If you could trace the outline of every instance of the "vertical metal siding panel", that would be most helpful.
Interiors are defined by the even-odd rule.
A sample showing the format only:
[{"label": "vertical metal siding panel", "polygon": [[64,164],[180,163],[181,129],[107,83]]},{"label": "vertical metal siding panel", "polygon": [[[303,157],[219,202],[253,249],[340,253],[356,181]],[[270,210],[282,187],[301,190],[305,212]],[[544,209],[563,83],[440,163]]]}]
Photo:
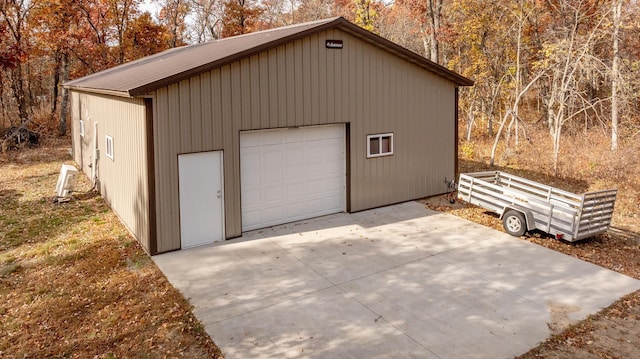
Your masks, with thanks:
[{"label": "vertical metal siding panel", "polygon": [[345,76],[346,83],[345,86],[347,93],[345,94],[348,119],[351,123],[351,149],[352,153],[351,170],[351,198],[352,210],[357,210],[363,207],[360,196],[362,177],[363,179],[362,169],[364,164],[361,135],[363,131],[360,121],[356,118],[357,110],[357,90],[359,87],[356,83],[357,75],[356,56],[358,51],[357,42],[353,37],[348,37],[349,40],[343,50],[348,52],[348,61],[345,65],[348,76]]},{"label": "vertical metal siding panel", "polygon": [[168,115],[169,131],[167,144],[169,148],[167,163],[168,191],[168,200],[167,204],[169,220],[170,225],[167,234],[171,238],[175,238],[179,246],[180,230],[179,211],[178,172],[177,155],[182,152],[181,115],[181,90],[179,84],[173,84],[168,86],[168,98],[169,110]]},{"label": "vertical metal siding panel", "polygon": [[241,88],[237,85],[240,83],[238,77],[233,75],[238,73],[239,63],[235,63],[231,64],[231,91],[232,117],[231,122],[232,128],[231,145],[225,147],[230,153],[229,159],[232,165],[232,174],[234,179],[231,184],[234,201],[234,210],[237,211],[235,217],[238,219],[235,224],[239,225],[236,230],[240,236],[241,232],[241,203],[240,172],[239,134],[241,129],[239,116],[241,115],[240,107],[242,107]]},{"label": "vertical metal siding panel", "polygon": [[303,113],[302,117],[303,125],[311,125],[312,113],[312,88],[314,85],[312,82],[311,55],[311,42],[309,38],[304,38],[302,41],[302,66],[301,70],[302,74],[302,92],[303,96],[301,100],[303,107]]},{"label": "vertical metal siding panel", "polygon": [[241,128],[246,129],[251,129],[251,103],[253,100],[251,96],[251,85],[252,81],[251,77],[250,58],[245,58],[236,64],[238,66],[231,66],[238,72],[237,77],[239,81],[235,83],[239,86],[239,100],[241,103],[239,111],[240,117],[239,119]]},{"label": "vertical metal siding panel", "polygon": [[[392,77],[394,81],[391,87],[393,92],[391,100],[391,106],[393,115],[392,120],[398,123],[403,121],[406,117],[407,108],[403,104],[404,95],[405,88],[404,83],[406,80],[406,72],[401,70],[398,60],[394,61]],[[395,171],[401,171],[408,167],[408,143],[407,139],[410,133],[413,129],[408,126],[404,126],[397,136],[394,136],[394,152],[396,152],[396,166]],[[408,179],[405,175],[399,183],[402,188],[403,196],[408,197],[408,191],[407,187]]]},{"label": "vertical metal siding panel", "polygon": [[[334,107],[338,111],[334,111],[336,118],[336,122],[348,122],[348,119],[342,109],[345,107],[346,100],[344,97],[344,93],[346,93],[346,89],[344,85],[344,81],[347,73],[345,70],[346,58],[346,54],[344,50],[334,52],[334,70],[333,76],[335,80],[334,85],[335,92],[333,94],[333,98],[335,101]],[[343,39],[339,32],[335,31],[334,37],[338,39]]]},{"label": "vertical metal siding panel", "polygon": [[260,57],[256,55],[251,57],[250,69],[251,73],[250,105],[251,109],[251,127],[246,129],[256,129],[260,128],[261,112],[261,90],[260,86],[261,84]]},{"label": "vertical metal siding panel", "polygon": [[[323,107],[322,103],[320,108],[325,107],[325,121],[328,123],[332,123],[341,122],[337,120],[336,107],[336,95],[340,92],[339,79],[336,75],[337,70],[335,65],[336,59],[340,54],[341,50],[326,49],[326,46],[321,39],[319,46],[325,47],[325,54],[326,67],[323,76],[326,80],[325,89],[324,88],[326,99]],[[337,39],[333,30],[326,31],[325,39]]]},{"label": "vertical metal siding panel", "polygon": [[318,34],[311,35],[309,47],[310,49],[310,64],[309,71],[311,75],[311,92],[309,102],[311,109],[311,113],[310,124],[318,124],[319,122],[319,75],[319,53],[317,45],[318,41]]},{"label": "vertical metal siding panel", "polygon": [[[357,42],[358,53],[357,54],[356,70],[357,77],[356,84],[360,88],[356,90],[357,114],[357,120],[361,129],[363,129],[365,135],[375,130],[371,126],[370,119],[368,115],[368,106],[366,106],[366,100],[368,96],[368,78],[370,75],[368,71],[368,56],[364,54],[366,47],[362,42]],[[363,184],[359,191],[363,202],[368,208],[373,206],[372,198],[374,189],[373,186],[372,167],[371,160],[367,160],[362,163]],[[366,145],[366,137],[361,135],[359,138],[359,145],[365,153]],[[366,154],[363,158],[366,158]]]},{"label": "vertical metal siding panel", "polygon": [[295,49],[299,41],[286,44],[287,67],[287,71],[285,71],[286,77],[286,83],[287,89],[286,93],[287,99],[287,126],[294,126],[296,123],[296,109],[301,105],[297,103],[297,96],[299,96],[297,89],[296,76],[297,76],[296,67],[298,61]]},{"label": "vertical metal siding panel", "polygon": [[[410,143],[414,146],[413,151],[414,155],[413,157],[417,167],[421,165],[416,161],[419,161],[417,154],[422,153],[426,154],[425,159],[429,158],[428,156],[433,152],[429,151],[425,151],[424,146],[425,142],[421,141],[420,138],[419,133],[423,131],[424,127],[417,123],[416,130],[412,133]],[[418,85],[419,79],[412,75],[410,82],[411,90],[409,94],[409,101],[414,104],[412,108],[414,110],[410,115],[409,119],[414,119],[418,116],[417,111],[421,105],[417,102],[419,93],[421,97],[426,97],[424,92],[419,92],[421,90]],[[420,183],[425,180],[421,171],[414,171],[412,178],[411,185],[412,192],[410,196],[413,197],[419,196],[419,191]],[[426,142],[430,146],[433,144],[429,142]],[[428,165],[433,166],[433,162]],[[425,99],[427,103],[430,100]]]},{"label": "vertical metal siding panel", "polygon": [[278,118],[277,127],[287,127],[288,122],[287,118],[288,112],[288,103],[287,73],[287,66],[289,62],[287,55],[286,46],[282,46],[277,49],[277,64],[278,82],[277,86],[278,108]]},{"label": "vertical metal siding panel", "polygon": [[229,238],[241,235],[240,191],[238,185],[234,182],[239,182],[239,177],[235,172],[236,165],[234,165],[233,161],[239,161],[238,148],[233,147],[237,141],[233,138],[238,136],[236,130],[234,123],[234,90],[232,73],[232,69],[230,65],[226,65],[221,68],[221,92],[222,98],[221,102],[223,129],[224,167],[225,195],[225,236]]},{"label": "vertical metal siding panel", "polygon": [[169,237],[171,223],[168,215],[170,202],[166,196],[170,191],[168,183],[167,164],[170,153],[169,138],[168,103],[167,88],[162,88],[155,91],[154,105],[155,109],[154,118],[154,140],[155,166],[156,195],[157,235],[157,251],[162,252],[171,249],[170,235]]},{"label": "vertical metal siding panel", "polygon": [[190,152],[200,152],[204,150],[203,143],[203,130],[202,125],[203,121],[201,109],[202,95],[200,91],[201,86],[200,84],[200,76],[194,76],[189,81],[189,101],[190,115],[189,119],[191,124],[191,137]]},{"label": "vertical metal siding panel", "polygon": [[279,121],[278,97],[279,93],[278,83],[277,60],[277,49],[270,49],[268,53],[267,59],[269,72],[269,86],[268,84],[269,92],[269,128],[277,128]]},{"label": "vertical metal siding panel", "polygon": [[315,48],[317,48],[318,54],[316,57],[318,61],[317,79],[318,93],[317,99],[318,113],[315,124],[326,124],[328,119],[327,112],[328,81],[327,64],[327,51],[325,44],[326,32],[316,35],[316,41]]},{"label": "vertical metal siding panel", "polygon": [[269,96],[269,74],[268,53],[264,52],[259,55],[260,79],[260,107],[259,126],[256,128],[269,128],[270,124],[269,122],[270,108],[271,105]]},{"label": "vertical metal siding panel", "polygon": [[211,72],[204,72],[200,77],[200,107],[202,135],[202,149],[206,151],[214,150],[213,126],[213,120],[212,109],[213,103],[211,89]]},{"label": "vertical metal siding panel", "polygon": [[[400,71],[402,75],[401,77],[402,81],[401,85],[402,91],[401,90],[402,95],[398,104],[405,105],[401,110],[401,121],[408,121],[411,117],[412,110],[408,103],[409,95],[411,91],[410,86],[411,75],[403,68],[398,71]],[[400,170],[407,170],[415,159],[415,153],[414,146],[411,145],[412,137],[417,131],[417,129],[413,129],[412,131],[406,131],[404,138],[400,139],[400,143],[404,150],[402,156],[399,156],[400,166],[401,164]],[[412,180],[408,177],[412,176],[411,172],[407,173],[407,178],[405,182],[406,196],[408,198],[412,196],[410,184]],[[424,140],[426,144],[427,139],[425,138]]]},{"label": "vertical metal siding panel", "polygon": [[303,41],[298,39],[295,43],[294,53],[295,59],[294,76],[295,90],[295,123],[303,123],[304,116],[305,112],[304,107],[304,91],[307,85],[304,81],[305,80],[304,63]]},{"label": "vertical metal siding panel", "polygon": [[179,117],[172,117],[172,121],[177,121],[180,128],[180,153],[186,153],[191,152],[192,137],[192,129],[191,112],[190,99],[191,101],[189,79],[179,82],[179,97],[178,101],[179,105]]},{"label": "vertical metal siding panel", "polygon": [[224,119],[222,110],[223,96],[222,89],[221,70],[217,69],[211,72],[211,95],[210,99],[212,108],[212,131],[211,135],[213,139],[213,149],[224,149],[224,144],[223,140],[224,134]]}]

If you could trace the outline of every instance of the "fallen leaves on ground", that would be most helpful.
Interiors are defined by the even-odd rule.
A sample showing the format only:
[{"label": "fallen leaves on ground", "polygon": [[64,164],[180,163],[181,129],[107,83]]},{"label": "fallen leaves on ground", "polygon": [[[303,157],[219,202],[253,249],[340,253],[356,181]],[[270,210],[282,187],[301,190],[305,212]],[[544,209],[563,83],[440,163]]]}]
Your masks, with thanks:
[{"label": "fallen leaves on ground", "polygon": [[[168,281],[99,196],[79,192],[70,203],[55,204],[51,201],[62,162],[70,163],[65,142],[37,149],[27,149],[0,157],[0,317],[0,357],[31,358],[60,357],[76,358],[223,358],[221,353],[192,313],[190,305]],[[90,190],[91,184],[82,176],[77,187],[82,191]]]}]

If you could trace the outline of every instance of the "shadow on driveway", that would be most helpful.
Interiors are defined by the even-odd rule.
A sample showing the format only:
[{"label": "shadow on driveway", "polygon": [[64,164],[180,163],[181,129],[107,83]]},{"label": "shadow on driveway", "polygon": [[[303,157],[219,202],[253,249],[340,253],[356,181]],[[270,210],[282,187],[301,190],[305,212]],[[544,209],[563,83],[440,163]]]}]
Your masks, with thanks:
[{"label": "shadow on driveway", "polygon": [[430,358],[509,358],[527,351],[551,334],[607,306],[621,296],[640,288],[639,281],[456,217],[427,209],[416,201],[352,214],[337,214],[245,233],[244,237],[219,244],[160,255],[153,258],[168,278],[195,305],[194,313],[228,358],[261,357],[341,357],[374,358],[403,357]]}]

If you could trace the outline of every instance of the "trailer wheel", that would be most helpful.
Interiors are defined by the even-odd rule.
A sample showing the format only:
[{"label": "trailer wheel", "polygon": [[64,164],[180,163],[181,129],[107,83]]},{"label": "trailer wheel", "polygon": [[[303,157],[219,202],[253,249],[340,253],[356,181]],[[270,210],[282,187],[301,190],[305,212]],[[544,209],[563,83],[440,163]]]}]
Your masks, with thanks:
[{"label": "trailer wheel", "polygon": [[526,222],[524,217],[522,213],[514,210],[509,210],[503,217],[502,221],[505,231],[510,235],[519,237],[523,235],[526,231]]}]

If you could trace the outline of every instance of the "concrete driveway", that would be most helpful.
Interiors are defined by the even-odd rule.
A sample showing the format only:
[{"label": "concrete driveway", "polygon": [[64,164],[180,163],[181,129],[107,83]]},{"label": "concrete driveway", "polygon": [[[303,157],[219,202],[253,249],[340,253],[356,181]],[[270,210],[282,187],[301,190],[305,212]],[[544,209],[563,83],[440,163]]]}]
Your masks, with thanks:
[{"label": "concrete driveway", "polygon": [[246,233],[243,237],[222,244],[159,255],[152,258],[172,283],[189,299],[206,330],[228,358],[509,358],[527,351],[552,333],[605,307],[623,295],[640,288],[639,281],[453,216],[428,210],[416,201],[353,214],[338,214]]}]

